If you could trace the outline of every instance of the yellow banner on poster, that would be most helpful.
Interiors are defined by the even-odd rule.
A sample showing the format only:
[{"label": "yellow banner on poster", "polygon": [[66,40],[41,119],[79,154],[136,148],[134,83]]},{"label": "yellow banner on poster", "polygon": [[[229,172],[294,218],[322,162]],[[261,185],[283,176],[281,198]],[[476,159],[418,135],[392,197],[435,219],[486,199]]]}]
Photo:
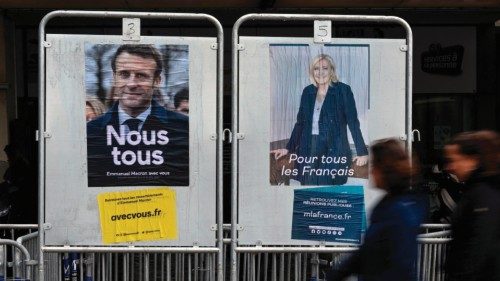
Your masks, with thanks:
[{"label": "yellow banner on poster", "polygon": [[176,197],[175,190],[168,188],[157,188],[155,189],[149,189],[120,192],[111,192],[99,194],[97,198],[99,207],[102,238],[104,244],[137,241],[168,239],[177,239],[176,202]]}]

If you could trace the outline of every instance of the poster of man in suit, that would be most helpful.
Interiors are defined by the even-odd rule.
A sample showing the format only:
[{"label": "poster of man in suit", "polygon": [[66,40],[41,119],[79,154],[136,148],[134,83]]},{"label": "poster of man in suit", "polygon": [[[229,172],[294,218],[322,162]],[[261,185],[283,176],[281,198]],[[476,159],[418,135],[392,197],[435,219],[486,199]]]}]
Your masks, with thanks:
[{"label": "poster of man in suit", "polygon": [[189,114],[181,114],[173,107],[176,93],[182,93],[188,102],[189,81],[188,45],[110,44],[85,44],[86,102],[88,187],[124,186],[189,186]]}]

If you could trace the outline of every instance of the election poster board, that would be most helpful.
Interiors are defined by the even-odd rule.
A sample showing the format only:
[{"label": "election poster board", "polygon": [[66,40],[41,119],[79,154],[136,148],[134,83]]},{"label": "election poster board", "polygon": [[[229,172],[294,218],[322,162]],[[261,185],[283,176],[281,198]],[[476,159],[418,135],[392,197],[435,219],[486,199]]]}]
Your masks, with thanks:
[{"label": "election poster board", "polygon": [[334,38],[330,44],[314,44],[312,38],[240,37],[240,43],[246,47],[239,54],[239,132],[244,134],[245,138],[239,142],[238,157],[238,224],[240,228],[238,239],[240,245],[283,245],[360,244],[374,205],[383,196],[383,192],[373,187],[369,175],[369,143],[380,138],[397,137],[405,134],[405,79],[406,53],[399,48],[406,43],[402,39],[354,39]]},{"label": "election poster board", "polygon": [[46,232],[45,245],[110,245],[215,246],[216,202],[216,143],[211,137],[216,131],[216,75],[217,52],[209,47],[217,38],[165,37],[142,37],[140,42],[123,42],[121,36],[47,34],[47,41],[51,43],[46,56],[46,129],[52,136],[46,140],[46,175],[45,222],[51,226]]}]

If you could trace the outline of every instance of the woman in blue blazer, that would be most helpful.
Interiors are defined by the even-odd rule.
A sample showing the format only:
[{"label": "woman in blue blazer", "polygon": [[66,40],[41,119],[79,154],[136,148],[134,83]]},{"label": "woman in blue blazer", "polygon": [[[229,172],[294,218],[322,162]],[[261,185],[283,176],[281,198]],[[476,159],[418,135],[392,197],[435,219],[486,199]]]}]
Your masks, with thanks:
[{"label": "woman in blue blazer", "polygon": [[[350,86],[338,81],[334,62],[330,56],[322,54],[313,59],[309,70],[309,74],[312,84],[305,87],[302,94],[297,120],[286,148],[271,151],[277,159],[289,154],[298,173],[295,177],[303,185],[340,185],[346,183],[348,176],[352,176],[353,171],[350,167],[352,162],[359,166],[367,165],[368,154],[360,128],[355,102]],[[357,155],[353,159],[347,136],[347,126],[348,126],[356,148]]]}]

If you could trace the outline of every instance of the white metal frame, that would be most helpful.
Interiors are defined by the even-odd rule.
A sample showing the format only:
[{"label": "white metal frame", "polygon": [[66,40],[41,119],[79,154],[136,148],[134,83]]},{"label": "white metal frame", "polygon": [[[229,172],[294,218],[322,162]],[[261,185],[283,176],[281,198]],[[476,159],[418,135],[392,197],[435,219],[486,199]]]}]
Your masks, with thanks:
[{"label": "white metal frame", "polygon": [[405,123],[406,143],[407,151],[411,156],[412,128],[412,74],[413,38],[412,31],[408,23],[399,17],[391,16],[342,15],[288,14],[248,14],[239,18],[234,25],[232,31],[232,129],[233,135],[232,139],[231,200],[232,204],[231,211],[231,263],[230,280],[234,281],[238,280],[237,271],[238,260],[237,259],[237,253],[246,252],[266,252],[270,251],[285,252],[342,252],[346,249],[333,247],[322,248],[314,247],[310,248],[298,247],[291,247],[272,249],[269,247],[238,247],[238,240],[237,218],[238,210],[238,142],[242,139],[243,135],[239,130],[238,118],[239,114],[238,84],[239,80],[239,30],[242,24],[248,21],[269,21],[273,20],[290,21],[308,21],[321,20],[355,22],[367,22],[399,24],[405,29],[407,45],[406,62],[406,118]]},{"label": "white metal frame", "polygon": [[156,247],[152,248],[146,247],[87,247],[78,250],[92,251],[121,252],[171,252],[196,253],[208,251],[209,252],[218,252],[217,269],[217,276],[218,280],[223,280],[223,247],[222,206],[223,195],[222,180],[222,139],[223,131],[222,126],[223,76],[223,28],[219,21],[214,17],[208,14],[186,13],[129,12],[122,12],[80,11],[65,11],[61,10],[52,12],[46,15],[41,21],[39,25],[39,127],[37,137],[39,141],[38,149],[39,167],[38,175],[39,185],[39,208],[38,212],[39,244],[39,263],[38,276],[40,281],[44,281],[44,258],[43,253],[52,251],[63,252],[72,252],[77,250],[69,247],[45,247],[44,242],[44,231],[46,227],[44,223],[45,211],[44,199],[45,195],[45,139],[50,135],[45,130],[45,100],[46,96],[45,89],[45,48],[49,46],[45,40],[46,36],[45,29],[49,21],[58,17],[79,17],[102,18],[128,18],[184,20],[207,20],[213,24],[217,30],[217,106],[217,173],[216,177],[217,195],[217,212],[216,216],[217,222],[217,247],[211,248],[187,247]]}]

